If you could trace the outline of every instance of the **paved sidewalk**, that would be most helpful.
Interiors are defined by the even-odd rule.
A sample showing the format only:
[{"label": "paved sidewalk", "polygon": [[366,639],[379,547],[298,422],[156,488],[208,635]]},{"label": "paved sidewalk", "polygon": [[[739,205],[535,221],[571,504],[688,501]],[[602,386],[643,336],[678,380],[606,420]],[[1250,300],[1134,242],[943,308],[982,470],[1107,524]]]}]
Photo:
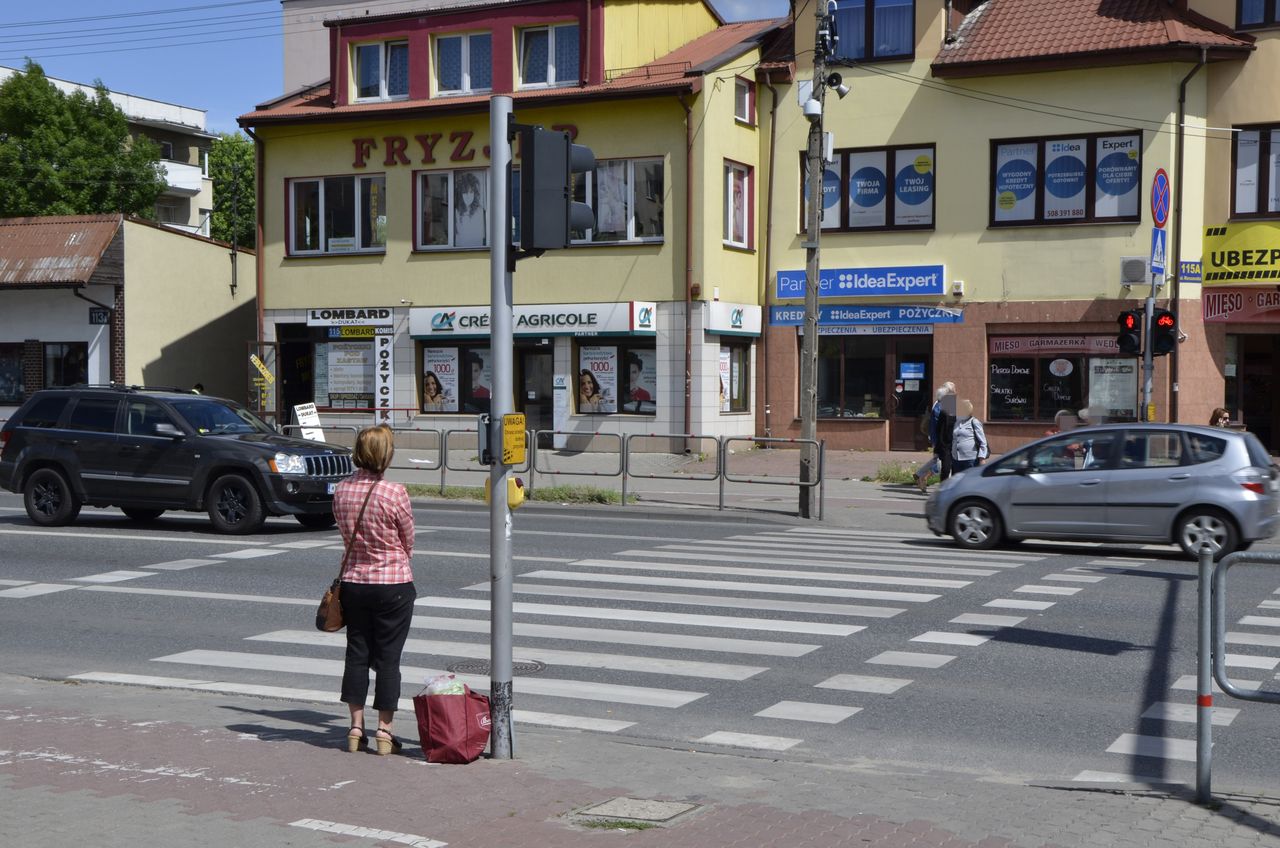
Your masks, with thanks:
[{"label": "paved sidewalk", "polygon": [[[936,846],[948,848],[1115,846],[1280,846],[1280,791],[1234,791],[1224,776],[1211,809],[1195,805],[1185,789],[1073,785],[1031,787],[986,774],[921,773],[858,760],[855,751],[833,752],[846,762],[818,762],[721,750],[672,749],[592,734],[519,727],[516,732],[517,759],[452,766],[426,765],[415,743],[399,758],[342,752],[345,729],[337,703],[307,703],[96,684],[69,684],[0,676],[0,829],[7,843],[25,848],[134,848],[142,840],[157,846],[396,846],[493,846],[566,848],[605,844],[715,848],[731,846]],[[621,797],[696,805],[664,826],[639,832],[586,828],[575,812]],[[400,714],[400,733],[413,737],[410,715]]]}]

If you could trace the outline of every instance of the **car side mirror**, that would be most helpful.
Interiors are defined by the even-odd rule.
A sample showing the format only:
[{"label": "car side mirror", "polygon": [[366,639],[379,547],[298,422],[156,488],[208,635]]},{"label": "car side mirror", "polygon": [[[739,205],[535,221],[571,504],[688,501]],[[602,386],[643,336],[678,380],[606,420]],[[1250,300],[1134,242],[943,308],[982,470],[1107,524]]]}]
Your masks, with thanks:
[{"label": "car side mirror", "polygon": [[185,434],[176,426],[171,423],[165,422],[155,424],[154,433],[158,436],[166,436],[172,438],[183,438]]}]

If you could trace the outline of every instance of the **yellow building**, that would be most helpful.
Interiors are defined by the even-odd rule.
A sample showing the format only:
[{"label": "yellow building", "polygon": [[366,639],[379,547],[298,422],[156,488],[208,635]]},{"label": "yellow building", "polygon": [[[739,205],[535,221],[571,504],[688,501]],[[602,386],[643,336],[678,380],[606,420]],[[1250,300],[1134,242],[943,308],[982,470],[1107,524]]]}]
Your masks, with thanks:
[{"label": "yellow building", "polygon": [[787,77],[790,36],[774,21],[727,24],[699,0],[549,2],[460,4],[428,11],[327,21],[329,81],[266,104],[239,119],[259,148],[261,329],[265,355],[279,363],[279,415],[289,420],[293,406],[314,401],[328,423],[367,423],[372,406],[385,421],[431,428],[469,427],[489,405],[492,359],[488,340],[489,260],[489,96],[511,94],[517,122],[565,130],[595,153],[597,167],[576,189],[595,211],[596,228],[578,234],[571,248],[520,262],[515,275],[515,406],[535,429],[580,432],[754,434],[756,339],[761,331],[760,156],[769,132],[768,105],[757,102],[758,81]]}]

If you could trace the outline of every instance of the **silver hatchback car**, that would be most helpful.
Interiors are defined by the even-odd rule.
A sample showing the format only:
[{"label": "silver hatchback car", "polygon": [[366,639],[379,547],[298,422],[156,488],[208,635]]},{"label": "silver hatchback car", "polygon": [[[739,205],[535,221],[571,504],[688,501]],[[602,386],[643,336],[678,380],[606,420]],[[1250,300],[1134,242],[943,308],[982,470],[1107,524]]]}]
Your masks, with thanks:
[{"label": "silver hatchback car", "polygon": [[1025,538],[1176,544],[1193,559],[1205,542],[1213,548],[1217,559],[1275,534],[1280,523],[1280,474],[1262,444],[1250,433],[1210,427],[1175,424],[1119,424],[1082,428],[1041,439],[1013,451],[988,464],[952,476],[931,495],[925,508],[929,529],[937,535],[950,535],[962,548],[981,549]]}]

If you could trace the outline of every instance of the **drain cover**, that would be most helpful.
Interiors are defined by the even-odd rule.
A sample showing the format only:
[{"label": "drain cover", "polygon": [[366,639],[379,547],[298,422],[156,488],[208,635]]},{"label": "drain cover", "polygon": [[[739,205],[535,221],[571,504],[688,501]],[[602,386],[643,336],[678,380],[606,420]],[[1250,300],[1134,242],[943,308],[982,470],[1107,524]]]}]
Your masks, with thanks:
[{"label": "drain cover", "polygon": [[[467,674],[484,675],[490,673],[490,662],[486,660],[465,660],[447,666],[448,671],[457,674]],[[546,668],[545,664],[538,661],[513,661],[512,666],[512,675],[531,675],[540,673]]]},{"label": "drain cover", "polygon": [[619,797],[579,811],[576,815],[613,820],[625,820],[664,824],[669,823],[677,817],[696,809],[698,805],[688,803]]}]

